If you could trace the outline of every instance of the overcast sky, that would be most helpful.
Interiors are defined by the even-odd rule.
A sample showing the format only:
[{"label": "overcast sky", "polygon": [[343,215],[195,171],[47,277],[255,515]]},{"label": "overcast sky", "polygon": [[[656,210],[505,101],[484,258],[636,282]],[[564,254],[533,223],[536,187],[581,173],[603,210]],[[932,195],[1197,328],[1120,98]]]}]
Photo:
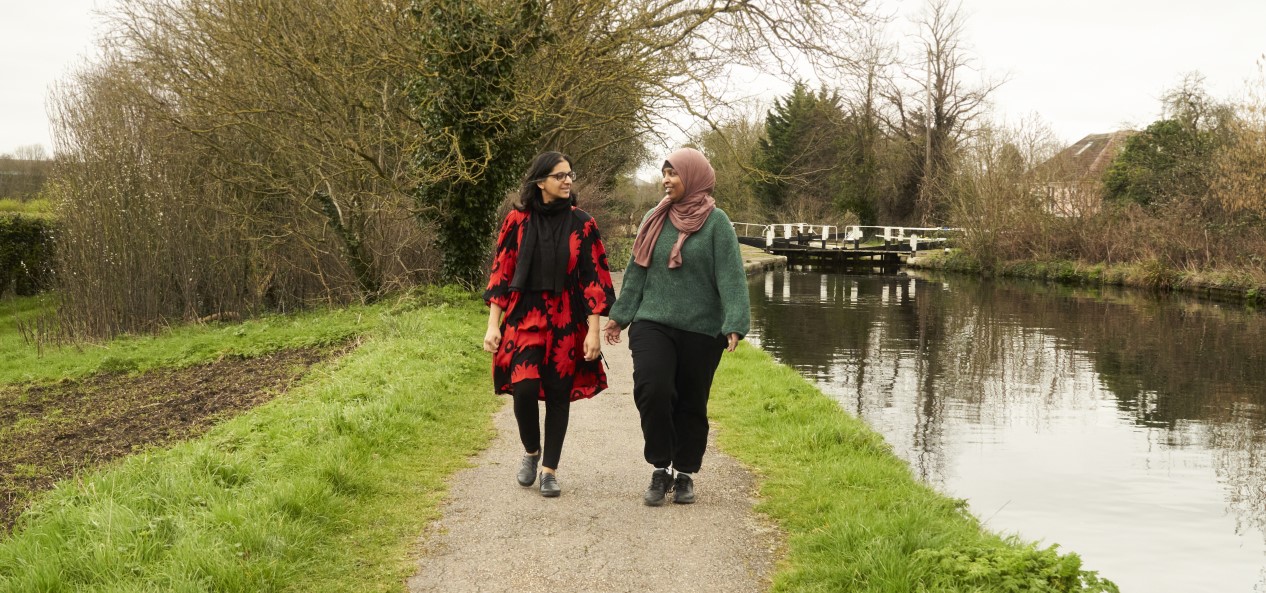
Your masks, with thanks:
[{"label": "overcast sky", "polygon": [[[962,0],[967,19],[968,41],[982,68],[989,74],[1010,77],[995,95],[995,112],[1012,120],[1035,113],[1069,143],[1085,135],[1131,126],[1144,127],[1159,115],[1159,95],[1179,82],[1185,72],[1200,71],[1206,78],[1209,92],[1224,99],[1242,92],[1246,80],[1258,77],[1257,62],[1266,51],[1266,0]],[[52,151],[45,101],[51,85],[91,52],[93,39],[104,30],[104,21],[93,10],[108,10],[117,0],[0,0],[0,153],[11,153],[18,147],[37,143]],[[917,12],[923,0],[883,0],[887,10],[903,18]]]}]

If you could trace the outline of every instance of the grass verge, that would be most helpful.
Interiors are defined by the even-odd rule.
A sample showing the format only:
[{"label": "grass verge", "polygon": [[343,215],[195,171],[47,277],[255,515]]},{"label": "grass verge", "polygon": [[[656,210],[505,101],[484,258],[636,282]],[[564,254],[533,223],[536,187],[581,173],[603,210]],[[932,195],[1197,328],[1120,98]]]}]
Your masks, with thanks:
[{"label": "grass verge", "polygon": [[964,501],[949,498],[916,481],[882,438],[789,368],[778,364],[760,350],[746,346],[724,358],[714,384],[709,412],[720,427],[719,445],[754,470],[761,478],[761,501],[757,509],[774,519],[787,535],[787,551],[774,578],[774,591],[819,592],[889,592],[974,591],[1092,592],[1117,591],[1114,584],[1083,569],[1076,554],[1059,554],[1056,547],[1045,548],[989,533],[968,512]]},{"label": "grass verge", "polygon": [[[143,592],[397,591],[414,567],[408,556],[445,491],[444,480],[492,437],[490,415],[498,402],[486,387],[488,361],[471,332],[487,315],[478,300],[466,292],[432,290],[375,307],[258,321],[271,325],[247,349],[289,340],[306,341],[354,320],[363,333],[361,347],[340,359],[319,365],[283,397],[217,426],[197,440],[135,454],[105,469],[80,475],[40,497],[20,519],[12,536],[0,542],[0,593],[72,591]],[[152,340],[136,338],[131,350],[138,369],[171,361],[177,363],[243,346],[236,340],[253,334],[249,324],[238,326],[182,329]],[[85,372],[100,364],[100,357],[68,353],[64,368]],[[201,354],[169,352],[179,343]]]}]

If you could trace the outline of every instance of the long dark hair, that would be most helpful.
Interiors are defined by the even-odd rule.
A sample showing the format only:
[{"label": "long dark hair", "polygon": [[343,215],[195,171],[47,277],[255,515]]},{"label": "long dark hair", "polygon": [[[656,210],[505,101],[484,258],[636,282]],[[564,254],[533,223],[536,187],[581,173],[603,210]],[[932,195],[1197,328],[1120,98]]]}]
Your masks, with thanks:
[{"label": "long dark hair", "polygon": [[[566,162],[570,165],[574,166],[570,157],[563,153],[556,151],[547,151],[535,157],[529,167],[523,179],[518,198],[514,205],[516,209],[521,211],[526,209],[533,203],[539,205],[543,204],[542,189],[536,185],[546,178],[555,166],[562,162]],[[570,205],[575,207],[578,203],[574,184],[569,197]]]}]

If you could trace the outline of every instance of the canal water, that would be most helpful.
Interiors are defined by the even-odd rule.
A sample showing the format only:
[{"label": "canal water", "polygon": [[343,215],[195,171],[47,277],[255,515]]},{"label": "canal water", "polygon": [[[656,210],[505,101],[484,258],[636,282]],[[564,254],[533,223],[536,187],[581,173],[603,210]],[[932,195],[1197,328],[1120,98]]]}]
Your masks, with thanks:
[{"label": "canal water", "polygon": [[1117,583],[1123,593],[1266,592],[1266,315],[1238,307],[1140,291],[1074,288],[1025,282],[935,275],[867,276],[777,270],[751,279],[753,327],[749,340],[816,383],[826,393],[881,433],[916,476],[951,496],[964,499],[989,529],[1079,553],[1086,567]]}]

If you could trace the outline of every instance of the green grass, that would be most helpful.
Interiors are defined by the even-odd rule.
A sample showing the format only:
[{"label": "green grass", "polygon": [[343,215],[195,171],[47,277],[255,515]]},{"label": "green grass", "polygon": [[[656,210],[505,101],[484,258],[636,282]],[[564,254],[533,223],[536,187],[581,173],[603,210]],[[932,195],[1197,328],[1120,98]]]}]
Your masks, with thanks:
[{"label": "green grass", "polygon": [[11,213],[27,215],[37,215],[44,216],[51,215],[53,210],[51,202],[47,199],[20,200],[12,198],[0,198],[0,213]]},{"label": "green grass", "polygon": [[[307,379],[276,400],[220,425],[202,438],[166,449],[141,452],[111,467],[67,481],[37,500],[9,539],[0,542],[0,593],[73,591],[140,592],[396,591],[414,568],[409,555],[426,523],[436,517],[446,478],[492,438],[490,416],[498,402],[487,387],[488,360],[472,328],[481,327],[487,313],[472,295],[458,291],[428,291],[375,307],[258,321],[269,325],[186,328],[161,337],[128,342],[140,365],[189,360],[193,355],[163,356],[164,344],[179,343],[205,353],[241,346],[236,330],[244,329],[252,348],[319,338],[297,336],[328,331],[326,325],[366,328],[360,347],[341,359],[316,366]],[[80,361],[65,368],[91,369],[91,361]]]},{"label": "green grass", "polygon": [[761,501],[757,509],[773,518],[788,536],[787,552],[774,578],[774,591],[818,592],[1009,591],[1116,591],[1115,586],[1081,570],[1078,556],[1001,537],[983,530],[962,501],[943,496],[913,478],[906,464],[894,456],[882,438],[790,369],[758,350],[747,346],[724,358],[714,385],[709,411],[720,426],[719,445],[761,476]]},{"label": "green grass", "polygon": [[54,296],[47,295],[0,299],[0,383],[47,381],[79,377],[101,371],[128,372],[164,367],[181,367],[217,359],[227,355],[256,356],[281,349],[334,344],[371,329],[377,321],[380,308],[354,307],[318,310],[296,315],[273,315],[232,324],[222,323],[176,327],[156,335],[124,336],[99,344],[90,343],[58,347],[46,347],[42,354],[25,343],[18,330],[18,321],[51,314],[56,304]]}]

